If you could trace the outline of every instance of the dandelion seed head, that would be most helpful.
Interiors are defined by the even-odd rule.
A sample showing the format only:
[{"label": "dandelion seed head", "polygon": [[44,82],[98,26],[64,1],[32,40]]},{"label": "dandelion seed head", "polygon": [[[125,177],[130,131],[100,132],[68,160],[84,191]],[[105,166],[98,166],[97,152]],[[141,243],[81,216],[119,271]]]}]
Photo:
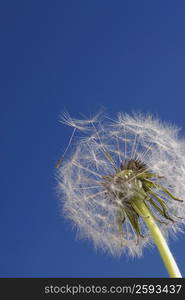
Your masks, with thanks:
[{"label": "dandelion seed head", "polygon": [[[68,156],[57,170],[58,190],[61,194],[60,198],[62,202],[64,215],[73,222],[77,229],[79,236],[93,241],[95,248],[103,250],[115,256],[119,256],[125,252],[132,256],[141,255],[144,247],[152,243],[150,235],[141,217],[138,218],[142,237],[137,235],[129,218],[129,212],[132,212],[131,201],[137,194],[139,189],[143,189],[142,182],[132,175],[149,171],[160,176],[153,179],[155,194],[161,198],[168,207],[169,214],[175,216],[175,222],[170,221],[170,216],[167,221],[162,218],[161,229],[166,237],[170,236],[181,230],[184,223],[184,202],[176,201],[158,187],[158,183],[167,189],[178,199],[185,199],[185,141],[178,136],[178,128],[169,124],[163,123],[149,115],[135,114],[131,115],[125,114],[119,114],[116,120],[103,119],[96,116],[88,120],[74,120],[66,112],[60,121],[82,132],[82,136],[78,137],[78,141]],[[161,214],[149,202],[148,205],[156,218],[161,220]],[[127,214],[123,215],[125,209]],[[152,198],[155,203],[156,199]]]}]

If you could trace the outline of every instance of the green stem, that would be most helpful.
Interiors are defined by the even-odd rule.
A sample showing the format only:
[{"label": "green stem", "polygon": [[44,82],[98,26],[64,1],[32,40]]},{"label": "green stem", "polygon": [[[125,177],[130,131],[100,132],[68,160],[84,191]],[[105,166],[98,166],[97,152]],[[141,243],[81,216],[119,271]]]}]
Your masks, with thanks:
[{"label": "green stem", "polygon": [[143,219],[145,222],[159,251],[166,268],[171,278],[182,278],[182,276],[180,272],[173,256],[168,246],[166,241],[163,236],[153,217],[150,212],[150,211],[146,206],[144,202],[139,200],[134,200],[135,204],[138,209],[138,213],[144,215]]}]

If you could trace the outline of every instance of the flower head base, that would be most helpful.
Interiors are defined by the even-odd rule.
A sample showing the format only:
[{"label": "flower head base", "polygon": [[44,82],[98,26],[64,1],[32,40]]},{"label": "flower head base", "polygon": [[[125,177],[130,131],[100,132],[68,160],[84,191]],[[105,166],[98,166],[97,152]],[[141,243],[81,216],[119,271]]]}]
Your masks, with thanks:
[{"label": "flower head base", "polygon": [[[122,226],[126,218],[128,218],[138,238],[143,237],[140,228],[140,218],[147,217],[142,215],[138,206],[137,207],[138,202],[144,202],[147,207],[151,205],[155,212],[159,214],[163,218],[175,222],[172,218],[168,213],[168,207],[164,200],[155,192],[156,188],[161,190],[165,194],[169,196],[173,199],[177,201],[183,202],[183,201],[174,197],[167,189],[151,180],[151,179],[162,178],[155,174],[147,172],[147,166],[143,163],[137,160],[130,160],[123,163],[125,164],[121,163],[120,170],[114,175],[103,176],[104,180],[103,185],[107,191],[107,199],[112,202],[117,206],[117,219],[118,227],[120,231],[120,238],[121,242],[124,235],[123,228]],[[161,223],[165,223],[161,220],[160,220],[153,214],[154,219]]]},{"label": "flower head base", "polygon": [[[132,116],[126,115],[119,115],[117,121],[100,121],[96,118],[87,121],[70,119],[66,121],[66,116],[64,122],[83,132],[82,138],[78,138],[78,142],[68,159],[64,160],[58,168],[58,190],[62,192],[63,210],[68,218],[72,220],[77,227],[81,236],[92,239],[95,246],[109,252],[113,255],[120,255],[125,251],[132,255],[138,255],[142,253],[143,246],[151,242],[151,238],[144,221],[145,217],[139,209],[139,203],[144,203],[160,226],[165,235],[179,230],[184,222],[182,218],[184,210],[184,203],[181,199],[185,194],[185,142],[177,137],[177,129],[169,125],[163,124],[149,116],[137,115]],[[87,131],[87,136],[83,136]]]}]

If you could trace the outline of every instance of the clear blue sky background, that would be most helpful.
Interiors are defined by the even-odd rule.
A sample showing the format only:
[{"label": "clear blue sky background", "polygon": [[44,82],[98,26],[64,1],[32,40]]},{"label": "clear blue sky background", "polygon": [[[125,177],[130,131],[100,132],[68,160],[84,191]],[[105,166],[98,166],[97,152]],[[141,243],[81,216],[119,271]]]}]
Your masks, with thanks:
[{"label": "clear blue sky background", "polygon": [[[145,250],[142,259],[131,259],[125,256],[120,259],[115,259],[100,252],[96,253],[89,241],[78,241],[69,224],[60,215],[60,207],[55,192],[54,164],[64,150],[72,130],[58,123],[60,111],[67,109],[72,116],[79,118],[81,113],[87,115],[96,111],[101,107],[106,107],[109,116],[115,116],[118,111],[129,112],[136,110],[157,114],[161,119],[175,123],[182,128],[182,136],[185,134],[185,2],[180,0],[176,1],[120,0],[31,0],[1,0],[0,5],[0,117],[1,155],[0,246],[0,277],[168,277],[155,247]],[[185,250],[185,236],[179,235],[178,239],[169,243],[184,276],[185,272],[184,254]]]}]

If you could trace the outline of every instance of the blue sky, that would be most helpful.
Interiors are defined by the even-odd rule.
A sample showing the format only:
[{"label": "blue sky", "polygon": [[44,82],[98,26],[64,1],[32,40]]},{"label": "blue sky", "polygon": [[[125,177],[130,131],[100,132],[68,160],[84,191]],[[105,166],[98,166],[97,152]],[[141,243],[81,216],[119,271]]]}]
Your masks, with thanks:
[{"label": "blue sky", "polygon": [[[83,114],[87,116],[104,106],[108,115],[113,117],[119,112],[141,111],[156,114],[163,120],[171,122],[182,128],[181,134],[185,136],[185,121],[184,117],[185,103],[185,1],[159,1],[135,0],[129,1],[91,0],[43,0],[21,1],[8,0],[0,2],[0,80],[1,84],[0,95],[1,173],[0,246],[0,277],[167,277],[166,271],[155,247],[146,249],[141,259],[131,259],[125,256],[120,259],[113,258],[93,249],[91,242],[84,240],[77,240],[68,222],[61,217],[60,206],[55,191],[55,162],[65,149],[72,130],[59,123],[59,115],[65,109],[74,117],[78,118]],[[184,256],[185,248],[185,236],[179,235],[175,241],[170,240],[170,245],[183,274],[185,274]]]}]

